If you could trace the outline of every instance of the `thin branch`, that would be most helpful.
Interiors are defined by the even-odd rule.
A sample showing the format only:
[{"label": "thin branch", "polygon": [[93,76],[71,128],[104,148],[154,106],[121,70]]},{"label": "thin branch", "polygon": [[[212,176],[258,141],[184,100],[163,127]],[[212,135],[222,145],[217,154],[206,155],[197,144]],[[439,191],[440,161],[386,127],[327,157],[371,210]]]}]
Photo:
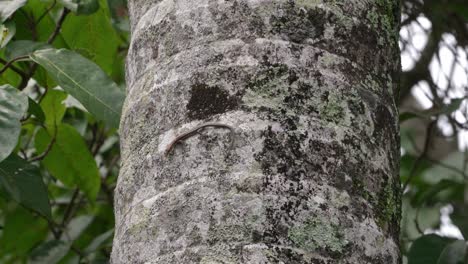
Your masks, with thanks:
[{"label": "thin branch", "polygon": [[56,4],[56,0],[54,0],[50,7],[41,15],[35,23],[35,25],[38,25],[43,18],[54,8]]},{"label": "thin branch", "polygon": [[59,33],[61,29],[63,23],[66,17],[70,12],[70,10],[66,8],[64,8],[60,17],[53,32],[52,33],[49,37],[47,41],[48,44],[51,44],[55,39]]},{"label": "thin branch", "polygon": [[30,57],[27,55],[23,55],[25,56],[20,56],[13,59],[5,63],[4,64],[4,65],[2,69],[0,69],[0,74],[3,74],[7,69],[11,67],[13,63],[19,60],[26,59]]},{"label": "thin branch", "polygon": [[45,158],[52,148],[56,140],[57,132],[57,127],[55,127],[54,132],[54,134],[50,142],[45,150],[39,155],[30,159],[29,158],[29,162],[32,162],[41,160]]},{"label": "thin branch", "polygon": [[437,122],[437,120],[433,120],[428,126],[426,132],[426,136],[423,151],[413,164],[413,165],[410,171],[408,178],[404,184],[402,189],[404,192],[415,175],[416,170],[421,162],[425,157],[427,154],[428,149],[429,151],[429,146],[431,141],[432,131],[434,127]]},{"label": "thin branch", "polygon": [[64,228],[71,214],[73,206],[74,206],[76,198],[78,197],[79,192],[79,188],[76,188],[73,193],[72,197],[69,204],[68,205],[64,214],[61,225],[62,225]]},{"label": "thin branch", "polygon": [[[60,232],[56,230],[56,228],[54,228],[58,225],[52,221],[48,219],[46,219],[48,223],[49,227],[49,228],[51,231],[55,239],[58,240],[60,237]],[[60,228],[60,227],[58,228],[59,230]]]},{"label": "thin branch", "polygon": [[[64,8],[58,20],[54,30],[47,40],[47,44],[52,44],[52,43],[60,32],[62,25],[65,20],[66,16],[70,13],[69,9]],[[26,76],[27,78],[25,79],[29,80],[34,74],[37,69],[37,64],[33,63],[30,68],[29,72]],[[19,86],[18,89],[21,90],[25,88],[27,84],[27,81],[23,81]],[[33,25],[32,29],[35,30],[35,25]]]},{"label": "thin branch", "polygon": [[[23,78],[26,78],[26,73],[20,69],[13,65],[10,65],[9,68],[15,72]],[[8,63],[7,61],[1,58],[0,59],[0,63],[4,64],[4,65]]]},{"label": "thin branch", "polygon": [[419,206],[416,210],[416,214],[414,220],[415,225],[416,229],[419,233],[421,235],[425,234],[424,233],[419,224],[419,220],[418,220],[419,218],[420,208]]},{"label": "thin branch", "polygon": [[437,164],[439,166],[452,171],[461,175],[464,179],[468,179],[468,176],[464,171],[457,168],[453,166],[449,165],[437,160],[431,159],[427,157],[425,159],[430,162]]},{"label": "thin branch", "polygon": [[56,137],[54,136],[44,152],[37,156],[30,159],[29,162],[32,162],[41,160],[49,153],[53,146],[56,140]]}]

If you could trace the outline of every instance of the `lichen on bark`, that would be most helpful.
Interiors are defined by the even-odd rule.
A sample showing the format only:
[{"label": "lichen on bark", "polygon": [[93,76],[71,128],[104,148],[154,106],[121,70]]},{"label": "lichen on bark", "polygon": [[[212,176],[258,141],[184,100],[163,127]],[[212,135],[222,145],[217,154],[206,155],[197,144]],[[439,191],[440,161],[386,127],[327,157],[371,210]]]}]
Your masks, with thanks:
[{"label": "lichen on bark", "polygon": [[[112,256],[114,263],[400,263],[398,239],[400,193],[398,178],[399,146],[398,117],[394,99],[399,68],[397,34],[397,0],[351,0],[345,3],[328,0],[129,0],[132,38],[127,60],[127,94],[121,124],[122,167],[116,190],[116,231]],[[177,136],[205,122],[217,122],[234,127],[234,145],[230,148],[231,134],[224,129],[208,128],[182,140],[174,148],[170,155],[163,154],[171,141]]]}]

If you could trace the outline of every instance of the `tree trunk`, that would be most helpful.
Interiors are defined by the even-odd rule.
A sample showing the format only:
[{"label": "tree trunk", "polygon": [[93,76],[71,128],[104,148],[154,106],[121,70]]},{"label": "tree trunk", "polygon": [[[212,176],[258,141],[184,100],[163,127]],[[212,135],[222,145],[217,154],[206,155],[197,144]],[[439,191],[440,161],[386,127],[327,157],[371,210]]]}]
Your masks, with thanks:
[{"label": "tree trunk", "polygon": [[[398,29],[399,9],[397,0],[350,0],[346,2],[319,0],[129,0],[132,38],[127,60],[128,93],[121,124],[122,165],[115,198],[116,228],[112,258],[114,263],[400,263],[398,240],[400,211],[398,115],[394,100],[399,68]],[[215,125],[184,134],[208,122]]]}]

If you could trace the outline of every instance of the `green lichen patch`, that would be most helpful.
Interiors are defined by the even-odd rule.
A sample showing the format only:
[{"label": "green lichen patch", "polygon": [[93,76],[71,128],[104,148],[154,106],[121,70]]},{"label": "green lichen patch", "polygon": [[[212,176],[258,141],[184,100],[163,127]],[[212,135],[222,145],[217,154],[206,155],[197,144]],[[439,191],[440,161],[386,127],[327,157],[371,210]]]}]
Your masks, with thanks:
[{"label": "green lichen patch", "polygon": [[322,119],[328,122],[332,122],[338,124],[343,122],[346,116],[345,110],[347,106],[346,107],[346,103],[341,100],[336,93],[324,92],[322,96],[322,103],[319,109],[320,115]]},{"label": "green lichen patch", "polygon": [[242,99],[243,103],[250,108],[262,111],[267,111],[281,119],[285,119],[289,116],[294,116],[298,114],[307,114],[312,115],[317,113],[316,105],[319,100],[314,94],[320,85],[321,79],[320,73],[314,73],[319,80],[313,81],[304,80],[299,71],[299,69],[293,68],[283,64],[271,64],[265,61],[265,66],[262,67],[247,85],[246,91]]},{"label": "green lichen patch", "polygon": [[375,206],[377,222],[378,225],[385,230],[387,230],[391,233],[396,240],[399,234],[399,225],[401,210],[401,204],[397,201],[400,201],[401,192],[399,182],[398,180],[386,178],[382,183],[382,187],[381,191],[377,195],[378,198],[377,203]]},{"label": "green lichen patch", "polygon": [[189,101],[187,105],[187,114],[190,119],[205,119],[211,116],[218,114],[224,113],[235,108],[238,104],[238,99],[234,96],[230,96],[228,92],[224,90],[217,86],[209,86],[205,84],[195,84],[191,86],[191,96]]},{"label": "green lichen patch", "polygon": [[332,223],[328,220],[322,219],[309,219],[305,222],[289,229],[288,233],[288,237],[294,244],[296,246],[307,251],[323,250],[332,253],[343,253],[349,242],[344,236],[344,232],[339,226]]},{"label": "green lichen patch", "polygon": [[312,8],[317,6],[322,3],[322,0],[296,0],[296,4],[299,6]]}]

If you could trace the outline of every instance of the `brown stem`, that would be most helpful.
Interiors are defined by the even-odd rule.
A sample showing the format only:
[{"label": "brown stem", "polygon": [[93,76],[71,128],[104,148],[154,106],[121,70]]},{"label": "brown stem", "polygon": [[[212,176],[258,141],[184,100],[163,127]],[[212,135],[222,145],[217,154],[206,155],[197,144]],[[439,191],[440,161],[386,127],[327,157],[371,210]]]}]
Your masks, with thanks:
[{"label": "brown stem", "polygon": [[3,74],[6,70],[12,66],[12,63],[16,62],[16,61],[24,59],[28,59],[30,57],[27,55],[23,56],[20,56],[13,59],[5,63],[4,64],[4,65],[2,69],[0,69],[0,74]]},{"label": "brown stem", "polygon": [[56,4],[56,0],[54,0],[50,7],[41,15],[35,23],[35,25],[38,25],[43,18],[54,8]]},{"label": "brown stem", "polygon": [[37,156],[30,159],[29,158],[29,162],[32,162],[41,160],[49,153],[52,148],[54,144],[56,139],[55,136],[54,136],[44,152]]},{"label": "brown stem", "polygon": [[66,17],[70,12],[70,10],[65,8],[64,8],[60,17],[58,21],[54,30],[50,36],[47,41],[48,44],[51,44],[55,39],[59,33],[63,24],[64,21]]},{"label": "brown stem", "polygon": [[[26,73],[22,71],[22,70],[18,68],[13,65],[10,65],[9,68],[15,72],[23,78],[26,78]],[[8,62],[1,58],[0,59],[0,63],[4,64],[4,65],[8,63]]]},{"label": "brown stem", "polygon": [[419,165],[423,160],[426,156],[429,149],[429,147],[431,140],[432,135],[432,131],[438,120],[434,120],[428,125],[426,135],[424,147],[423,151],[413,164],[413,165],[410,171],[408,178],[404,184],[402,189],[404,192],[415,175],[416,170],[419,166]]}]

